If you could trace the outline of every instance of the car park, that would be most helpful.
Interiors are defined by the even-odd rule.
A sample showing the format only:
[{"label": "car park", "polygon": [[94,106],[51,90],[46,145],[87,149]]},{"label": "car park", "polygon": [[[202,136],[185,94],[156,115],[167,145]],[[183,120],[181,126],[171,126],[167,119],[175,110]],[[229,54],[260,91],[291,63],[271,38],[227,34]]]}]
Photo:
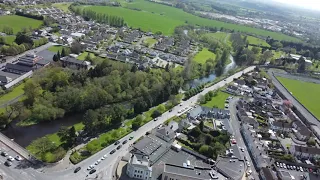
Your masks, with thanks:
[{"label": "car park", "polygon": [[81,167],[77,167],[74,171],[74,173],[78,173],[76,172],[80,171]]},{"label": "car park", "polygon": [[112,154],[116,152],[116,150],[114,149],[109,153]]},{"label": "car park", "polygon": [[114,145],[118,145],[120,142],[121,141],[116,141],[114,144]]},{"label": "car park", "polygon": [[96,172],[96,169],[92,169],[89,173],[90,174],[92,174]]},{"label": "car park", "polygon": [[128,141],[129,140],[124,140],[122,143],[122,144],[126,144]]},{"label": "car park", "polygon": [[10,156],[6,159],[9,161],[14,161],[14,158],[11,156]]}]

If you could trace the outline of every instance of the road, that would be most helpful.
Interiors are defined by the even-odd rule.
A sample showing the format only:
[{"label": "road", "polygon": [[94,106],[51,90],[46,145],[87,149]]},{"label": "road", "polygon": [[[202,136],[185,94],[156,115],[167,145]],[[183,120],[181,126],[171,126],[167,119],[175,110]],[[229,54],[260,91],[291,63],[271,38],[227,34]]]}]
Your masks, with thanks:
[{"label": "road", "polygon": [[281,92],[296,108],[307,120],[311,124],[313,124],[319,127],[320,129],[320,121],[316,118],[302,105],[294,98],[290,92],[285,89],[282,85],[273,75],[273,71],[271,69],[267,71],[272,80],[272,82],[274,85],[274,86],[278,88]]},{"label": "road", "polygon": [[[42,169],[33,170],[32,168],[27,168],[23,170],[27,173],[32,174],[33,179],[38,180],[45,180],[49,179],[62,180],[68,179],[69,180],[78,180],[83,179],[91,177],[91,178],[95,177],[97,173],[102,172],[101,174],[104,174],[104,177],[100,179],[108,180],[112,179],[112,168],[115,164],[118,157],[122,157],[128,152],[128,148],[130,144],[131,144],[148,131],[154,128],[163,123],[168,119],[172,117],[177,115],[179,111],[188,107],[195,105],[200,95],[203,95],[207,93],[212,90],[216,90],[225,85],[232,82],[234,78],[238,78],[244,73],[252,71],[256,66],[251,66],[242,71],[235,74],[229,77],[224,80],[219,82],[214,85],[204,89],[202,92],[181,103],[183,106],[177,106],[173,108],[171,112],[167,111],[159,117],[157,121],[151,121],[138,129],[138,130],[131,133],[119,140],[122,142],[127,139],[131,136],[135,137],[112,155],[109,154],[111,150],[116,148],[115,144],[107,147],[99,152],[93,155],[89,158],[81,162],[76,165],[70,164],[69,168],[58,171],[52,171],[50,168],[46,167]],[[94,167],[98,171],[92,175],[88,175],[87,167],[93,164],[105,154],[109,157],[103,161],[98,165]],[[16,174],[21,172],[15,168],[10,168],[10,175]],[[73,172],[76,167],[81,167],[81,170],[77,173]]]},{"label": "road", "polygon": [[247,167],[246,171],[250,170],[251,168],[252,172],[251,176],[255,179],[259,179],[259,176],[254,166],[253,167],[253,162],[250,156],[246,146],[243,140],[242,136],[240,132],[240,123],[236,115],[237,111],[236,108],[236,104],[239,99],[240,98],[235,98],[231,100],[229,104],[230,116],[231,116],[230,118],[231,124],[234,134],[238,146],[244,148],[244,150],[243,155],[246,156],[247,159],[250,164],[250,167]]},{"label": "road", "polygon": [[31,50],[30,50],[18,55],[10,57],[11,58],[7,58],[5,63],[0,63],[0,70],[2,66],[3,68],[7,63],[11,63],[16,60],[20,57],[25,55],[28,54],[42,51],[54,45],[55,44],[50,42],[44,45]]}]

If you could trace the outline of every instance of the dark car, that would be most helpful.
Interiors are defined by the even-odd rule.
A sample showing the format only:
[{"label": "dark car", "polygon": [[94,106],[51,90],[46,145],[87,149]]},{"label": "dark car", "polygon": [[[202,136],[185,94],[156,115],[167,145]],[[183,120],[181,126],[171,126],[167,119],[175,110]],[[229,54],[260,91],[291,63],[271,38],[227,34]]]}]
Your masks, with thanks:
[{"label": "dark car", "polygon": [[172,109],[170,109],[169,112],[172,112]]},{"label": "dark car", "polygon": [[130,135],[129,140],[131,140],[135,137],[131,136]]},{"label": "dark car", "polygon": [[114,145],[118,145],[120,142],[121,141],[116,141],[114,144]]},{"label": "dark car", "polygon": [[7,153],[3,151],[2,153],[1,151],[1,155],[5,157],[9,155]]},{"label": "dark car", "polygon": [[122,144],[126,144],[128,141],[129,140],[124,140],[122,143]]},{"label": "dark car", "polygon": [[122,146],[123,145],[120,145],[115,149],[119,150]]},{"label": "dark car", "polygon": [[8,161],[7,160],[4,164],[9,167],[10,166],[12,165],[12,162]]},{"label": "dark car", "polygon": [[112,154],[116,152],[116,150],[114,149],[109,153]]},{"label": "dark car", "polygon": [[74,171],[74,173],[78,173],[76,172],[80,171],[81,167],[77,167]]},{"label": "dark car", "polygon": [[92,174],[96,172],[96,171],[97,170],[93,169],[91,170],[90,170],[89,174]]}]

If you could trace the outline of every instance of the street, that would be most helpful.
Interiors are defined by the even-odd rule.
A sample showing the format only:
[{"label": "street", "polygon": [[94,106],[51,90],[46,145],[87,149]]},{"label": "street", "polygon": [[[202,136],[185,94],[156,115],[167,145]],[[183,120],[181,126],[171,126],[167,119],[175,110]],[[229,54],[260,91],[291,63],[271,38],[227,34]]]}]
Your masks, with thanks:
[{"label": "street", "polygon": [[[200,93],[196,95],[185,101],[181,102],[182,106],[177,105],[173,108],[171,112],[167,111],[159,117],[157,121],[151,121],[146,124],[138,129],[138,130],[131,133],[118,141],[122,142],[131,136],[135,137],[127,143],[128,144],[123,145],[121,149],[116,151],[114,154],[110,155],[110,151],[118,147],[112,144],[104,149],[81,162],[76,165],[71,164],[67,169],[63,169],[59,171],[53,171],[48,167],[44,167],[43,169],[39,169],[35,170],[31,168],[24,169],[28,175],[33,176],[28,179],[36,179],[47,180],[45,179],[66,180],[64,179],[72,180],[72,179],[76,180],[88,178],[94,178],[97,173],[104,174],[103,180],[104,179],[108,180],[112,179],[112,169],[118,157],[122,157],[128,152],[128,148],[130,144],[131,144],[142,136],[148,131],[154,128],[163,123],[168,119],[179,114],[178,111],[193,106],[197,101],[200,95],[203,95],[207,93],[212,90],[215,90],[227,84],[232,82],[234,78],[238,78],[244,73],[252,71],[256,67],[252,66],[241,71],[205,89]],[[98,171],[89,176],[88,166],[92,165],[104,155],[109,156],[94,168]],[[9,174],[14,178],[15,175],[19,176],[21,171],[13,167],[9,167],[10,171],[2,173]],[[78,173],[74,173],[74,169],[77,167],[81,167],[81,169]],[[241,139],[237,139],[237,141],[241,142]],[[238,130],[240,128],[233,128]],[[245,147],[243,143],[242,147]],[[250,155],[245,155],[248,157]]]}]

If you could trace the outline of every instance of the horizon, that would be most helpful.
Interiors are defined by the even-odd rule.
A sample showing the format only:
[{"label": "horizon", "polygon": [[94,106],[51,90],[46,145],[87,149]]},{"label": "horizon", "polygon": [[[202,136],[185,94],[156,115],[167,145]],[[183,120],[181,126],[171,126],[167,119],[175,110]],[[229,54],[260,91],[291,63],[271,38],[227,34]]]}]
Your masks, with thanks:
[{"label": "horizon", "polygon": [[305,1],[297,0],[273,0],[276,2],[282,3],[286,5],[289,5],[294,6],[300,8],[314,10],[320,11],[320,1],[316,2],[313,0],[303,0]]}]

